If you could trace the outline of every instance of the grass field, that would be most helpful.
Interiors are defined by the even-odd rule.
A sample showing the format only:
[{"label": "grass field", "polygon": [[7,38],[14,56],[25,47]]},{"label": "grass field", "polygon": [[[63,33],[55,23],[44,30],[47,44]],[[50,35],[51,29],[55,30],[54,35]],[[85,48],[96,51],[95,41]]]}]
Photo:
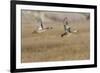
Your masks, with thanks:
[{"label": "grass field", "polygon": [[70,24],[72,29],[73,30],[77,29],[79,31],[76,33],[70,34],[63,37],[59,36],[63,33],[64,33],[63,25],[55,23],[56,24],[51,24],[53,25],[53,29],[47,30],[46,32],[38,33],[32,33],[34,29],[32,28],[33,24],[26,24],[22,25],[22,51],[21,55],[22,53],[21,59],[22,59],[21,61],[25,63],[28,62],[37,62],[54,61],[59,61],[76,60],[85,60],[90,58],[90,35],[89,37],[90,30],[89,32],[90,28],[89,29],[90,25],[89,21],[85,20],[87,21],[83,21],[75,23],[73,22]]}]

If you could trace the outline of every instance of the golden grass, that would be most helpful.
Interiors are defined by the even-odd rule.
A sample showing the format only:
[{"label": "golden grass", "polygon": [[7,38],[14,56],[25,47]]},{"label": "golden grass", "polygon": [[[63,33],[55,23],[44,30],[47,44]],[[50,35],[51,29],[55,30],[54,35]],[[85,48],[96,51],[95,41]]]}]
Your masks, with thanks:
[{"label": "golden grass", "polygon": [[32,34],[33,30],[32,26],[29,26],[33,24],[31,24],[30,23],[28,27],[23,25],[22,27],[25,27],[22,30],[22,54],[21,59],[22,57],[22,62],[36,62],[53,61],[59,61],[76,60],[85,60],[90,58],[90,48],[89,27],[89,22],[84,22],[86,23],[80,23],[76,24],[72,23],[72,28],[74,28],[73,31],[76,27],[79,31],[79,32],[71,34],[70,36],[64,36],[63,39],[60,35],[64,32],[63,27],[62,25],[58,25],[54,26],[54,28],[45,32],[39,33],[35,34],[37,33],[33,33]]}]

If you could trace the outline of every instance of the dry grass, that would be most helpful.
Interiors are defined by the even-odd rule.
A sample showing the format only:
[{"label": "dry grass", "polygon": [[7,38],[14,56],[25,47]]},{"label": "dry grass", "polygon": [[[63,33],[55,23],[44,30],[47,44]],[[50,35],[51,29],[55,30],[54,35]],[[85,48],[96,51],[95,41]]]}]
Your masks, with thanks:
[{"label": "dry grass", "polygon": [[62,61],[69,60],[82,60],[89,59],[90,57],[90,48],[89,31],[89,23],[87,20],[86,22],[76,23],[78,24],[72,23],[71,25],[73,29],[73,31],[76,27],[79,31],[79,32],[71,34],[70,36],[64,36],[63,39],[60,35],[64,32],[63,27],[62,25],[57,25],[53,26],[54,28],[45,32],[37,34],[35,33],[32,34],[33,28],[32,29],[32,24],[28,24],[27,26],[21,26],[23,27],[22,32],[22,57],[21,55],[22,59],[22,62],[36,62],[53,61],[60,61],[64,60]]}]

